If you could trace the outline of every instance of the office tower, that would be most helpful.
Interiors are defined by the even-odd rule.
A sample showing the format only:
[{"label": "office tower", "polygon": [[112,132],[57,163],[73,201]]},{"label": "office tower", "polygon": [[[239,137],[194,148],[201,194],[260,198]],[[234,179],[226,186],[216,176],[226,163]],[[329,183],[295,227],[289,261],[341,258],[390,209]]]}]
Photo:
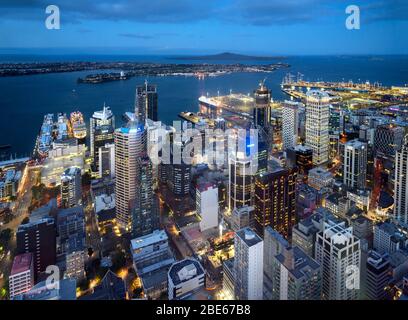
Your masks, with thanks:
[{"label": "office tower", "polygon": [[164,165],[166,169],[166,176],[167,184],[171,192],[177,197],[182,197],[188,195],[190,190],[191,176],[191,165],[182,163],[180,164],[172,164]]},{"label": "office tower", "polygon": [[252,202],[252,197],[254,188],[253,181],[253,163],[251,158],[239,152],[235,153],[231,153],[229,156],[229,165],[228,163],[229,172],[228,199],[229,203],[228,207],[230,212],[236,208],[239,208],[245,206],[251,206]]},{"label": "office tower", "polygon": [[268,300],[272,300],[273,288],[273,263],[275,256],[281,253],[285,248],[289,247],[288,241],[279,233],[275,230],[268,226],[264,230],[264,265],[263,269],[264,273],[263,284],[263,299]]},{"label": "office tower", "polygon": [[326,187],[330,187],[333,183],[334,179],[333,178],[333,174],[329,171],[321,167],[317,167],[315,168],[310,170],[308,176],[308,183],[309,185],[317,190],[319,190]]},{"label": "office tower", "polygon": [[198,261],[192,258],[187,258],[173,264],[170,268],[168,272],[168,300],[182,300],[186,298],[195,292],[205,287],[205,270]]},{"label": "office tower", "polygon": [[[110,125],[102,125],[94,128],[93,143],[94,154],[93,156],[92,171],[96,173],[99,178],[107,176],[110,176],[111,172],[112,161],[111,157],[115,158],[114,157],[114,127]],[[114,167],[114,160],[113,165]]]},{"label": "office tower", "polygon": [[408,225],[408,135],[404,139],[404,144],[400,151],[396,151],[395,164],[395,171],[394,194],[394,217],[397,221],[403,225]]},{"label": "office tower", "polygon": [[255,102],[253,110],[253,126],[258,132],[258,150],[255,156],[259,165],[257,169],[258,173],[263,173],[267,171],[267,166],[268,154],[271,154],[273,149],[273,132],[271,122],[271,109],[270,105],[271,99],[271,92],[265,85],[263,80],[259,85],[259,87],[254,93],[254,100]]},{"label": "office tower", "polygon": [[12,267],[9,278],[9,295],[11,300],[16,296],[24,293],[30,290],[34,285],[34,278],[33,257],[32,253],[23,253],[15,256],[13,262]]},{"label": "office tower", "polygon": [[130,210],[131,201],[132,201],[136,198],[137,174],[137,161],[141,156],[145,154],[145,133],[143,125],[139,125],[132,121],[127,127],[123,127],[115,130],[115,165],[116,183],[115,187],[116,201],[116,217],[119,224],[123,229],[130,231],[132,227],[132,218]]},{"label": "office tower", "polygon": [[99,147],[98,152],[98,157],[99,159],[97,169],[98,167],[98,176],[104,178],[102,177],[107,177],[114,178],[115,176],[115,147],[114,143],[107,143],[103,146]]},{"label": "office tower", "polygon": [[140,123],[145,124],[146,119],[150,119],[154,121],[158,121],[158,101],[157,86],[155,85],[148,84],[147,79],[144,84],[136,87],[135,109],[135,113],[139,122]]},{"label": "office tower", "polygon": [[394,158],[397,152],[400,148],[403,143],[404,137],[404,128],[391,124],[389,125],[380,125],[375,129],[374,140],[374,150],[376,156],[382,156]]},{"label": "office tower", "polygon": [[74,206],[82,202],[82,186],[81,173],[81,169],[77,167],[69,167],[64,173],[61,177],[61,207],[68,208]]},{"label": "office tower", "polygon": [[260,236],[263,236],[264,229],[268,226],[270,226],[277,231],[286,237],[289,237],[296,218],[296,186],[297,168],[283,168],[273,164],[267,174],[257,176],[255,180],[254,204],[255,210],[255,229]]},{"label": "office tower", "polygon": [[133,202],[131,211],[132,215],[132,235],[135,237],[139,237],[153,232],[159,226],[158,220],[159,220],[157,207],[155,204],[155,196],[153,192],[153,183],[152,164],[150,160],[147,156],[143,156],[137,159],[136,170],[136,187],[135,198]]},{"label": "office tower", "polygon": [[234,232],[235,232],[246,227],[251,227],[252,229],[254,222],[254,207],[250,206],[244,206],[239,208],[235,208],[232,212],[231,219],[231,227]]},{"label": "office tower", "polygon": [[272,300],[319,300],[321,297],[322,284],[321,273],[321,267],[315,260],[310,257],[298,247],[290,247],[288,248],[284,248],[281,253],[277,254],[273,259],[272,276],[273,281]]},{"label": "office tower", "polygon": [[366,265],[366,274],[365,289],[366,297],[371,300],[385,300],[387,297],[387,292],[385,289],[389,283],[391,279],[391,272],[392,268],[390,262],[389,256],[386,254],[381,255],[377,252],[373,250],[369,250]]},{"label": "office tower", "polygon": [[37,280],[38,276],[41,272],[45,272],[46,268],[50,265],[54,265],[56,261],[56,235],[55,220],[52,218],[49,217],[43,218],[19,226],[16,234],[17,244],[17,254],[32,253],[33,255],[34,278]]},{"label": "office tower", "polygon": [[241,300],[261,300],[263,296],[263,241],[252,229],[247,227],[236,232],[234,242],[234,248],[235,252],[234,261],[235,287],[234,285],[236,299]]},{"label": "office tower", "polygon": [[286,154],[287,162],[289,166],[298,166],[299,174],[304,175],[308,175],[309,171],[313,168],[313,150],[306,146],[298,145],[293,148],[286,149]]},{"label": "office tower", "polygon": [[330,99],[328,94],[322,91],[314,90],[309,90],[306,95],[306,145],[313,149],[313,163],[316,165],[320,165],[326,163],[329,159],[329,155],[328,151],[329,147],[329,107]]},{"label": "office tower", "polygon": [[344,151],[343,174],[343,183],[350,188],[364,189],[366,185],[367,151],[367,145],[359,140],[352,140],[346,143]]},{"label": "office tower", "polygon": [[91,157],[93,160],[93,171],[98,172],[99,159],[98,148],[105,145],[107,143],[113,143],[113,135],[115,127],[115,118],[111,110],[103,104],[103,110],[94,112],[92,116],[89,120],[90,126],[90,145]]},{"label": "office tower", "polygon": [[406,248],[408,244],[408,240],[407,236],[402,233],[395,224],[388,221],[377,223],[374,227],[374,234],[373,247],[378,253],[382,254],[386,253],[390,255],[395,252]]},{"label": "office tower", "polygon": [[218,215],[219,211],[218,192],[218,187],[210,183],[200,183],[196,189],[196,206],[197,214],[202,218],[199,224],[201,232],[212,228],[218,227]]},{"label": "office tower", "polygon": [[344,223],[334,224],[330,223],[325,225],[325,229],[317,234],[315,248],[315,258],[322,268],[322,272],[323,288],[322,292],[324,300],[355,300],[359,297],[360,281],[360,259],[361,255],[360,240],[355,237],[352,232],[352,228],[346,228]]},{"label": "office tower", "polygon": [[298,126],[299,118],[298,111],[299,103],[294,102],[286,100],[282,105],[282,128],[283,146],[283,150],[285,151],[290,148],[294,148],[297,144],[298,132]]},{"label": "office tower", "polygon": [[74,278],[80,281],[85,275],[85,214],[82,206],[77,206],[71,208],[59,210],[57,213],[56,221],[57,229],[57,259],[60,261],[64,261],[64,277],[69,278]]},{"label": "office tower", "polygon": [[265,85],[264,81],[259,83],[259,87],[254,93],[254,97],[255,103],[253,111],[253,116],[255,128],[267,128],[270,126],[271,118],[271,110],[270,106],[271,98],[271,92]]},{"label": "office tower", "polygon": [[[166,125],[159,121],[154,121],[148,118],[145,123],[146,137],[146,144],[147,154],[152,161],[153,169],[153,178],[154,188],[157,188],[158,183],[161,179],[159,173],[161,173],[160,166],[161,168],[160,159],[166,159],[166,153],[170,153],[170,146],[171,138],[175,132],[175,128]],[[162,171],[165,173],[166,169]],[[163,179],[164,181],[167,179]]]},{"label": "office tower", "polygon": [[341,222],[341,220],[336,218],[330,211],[325,208],[320,207],[315,210],[313,214],[302,220],[297,224],[293,227],[292,234],[292,245],[297,246],[303,250],[307,254],[312,257],[314,257],[315,251],[316,237],[317,233],[323,229],[323,221],[335,223]]}]

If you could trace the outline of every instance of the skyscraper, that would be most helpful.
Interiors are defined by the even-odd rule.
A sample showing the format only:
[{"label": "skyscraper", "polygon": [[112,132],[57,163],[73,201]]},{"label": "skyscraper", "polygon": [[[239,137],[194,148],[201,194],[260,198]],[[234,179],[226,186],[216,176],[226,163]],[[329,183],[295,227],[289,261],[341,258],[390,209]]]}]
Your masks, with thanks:
[{"label": "skyscraper", "polygon": [[298,129],[298,120],[299,122],[298,107],[299,103],[294,102],[290,101],[285,101],[282,105],[282,126],[283,148],[285,152],[288,148],[293,148],[297,145]]},{"label": "skyscraper", "polygon": [[102,125],[94,128],[93,137],[93,145],[92,145],[94,152],[93,156],[92,171],[96,173],[98,177],[106,176],[110,174],[110,170],[108,169],[110,165],[110,159],[108,153],[111,151],[110,146],[112,146],[114,142],[114,127],[110,125]]},{"label": "skyscraper", "polygon": [[134,237],[140,237],[153,232],[158,226],[158,213],[157,208],[155,205],[155,199],[153,191],[153,177],[151,160],[147,156],[143,156],[137,159],[136,180],[136,196],[132,206],[132,233]]},{"label": "skyscraper", "polygon": [[77,167],[69,167],[64,173],[61,177],[61,207],[68,208],[74,206],[81,203],[82,194],[82,190],[81,169]]},{"label": "skyscraper", "polygon": [[336,224],[329,222],[322,231],[317,234],[315,250],[315,258],[322,268],[322,272],[323,288],[322,292],[324,300],[355,300],[359,297],[360,281],[360,259],[361,255],[360,244],[360,240],[353,235],[352,228],[346,228],[344,222]]},{"label": "skyscraper", "polygon": [[251,229],[247,227],[236,232],[234,242],[235,254],[234,258],[235,290],[235,295],[238,300],[261,300],[263,296],[263,240]]},{"label": "skyscraper", "polygon": [[157,86],[155,85],[148,84],[147,79],[144,84],[136,87],[135,109],[135,113],[139,122],[140,123],[145,124],[146,119],[150,119],[154,121],[158,121],[158,101]]},{"label": "skyscraper", "polygon": [[138,158],[145,154],[145,131],[143,125],[140,125],[134,122],[130,122],[128,126],[120,128],[115,130],[115,162],[116,184],[115,188],[116,198],[116,217],[120,226],[128,231],[130,231],[132,227],[132,218],[130,210],[131,201],[132,201],[136,198],[137,172],[137,162]]},{"label": "skyscraper", "polygon": [[254,188],[253,183],[253,173],[252,162],[250,158],[240,153],[235,153],[230,155],[228,167],[229,167],[229,186],[228,190],[229,210],[231,212],[236,208],[240,208],[244,206],[251,206],[253,198],[253,192]]},{"label": "skyscraper", "polygon": [[366,185],[367,159],[367,145],[364,143],[356,139],[357,140],[352,140],[346,143],[344,151],[343,174],[343,183],[351,188],[364,189]]},{"label": "skyscraper", "polygon": [[263,236],[264,230],[267,226],[270,226],[284,236],[289,237],[296,218],[296,186],[297,168],[283,168],[276,165],[272,165],[268,173],[257,176],[255,180],[254,204],[255,210],[255,229],[259,235]]},{"label": "skyscraper", "polygon": [[256,155],[258,164],[258,173],[267,172],[267,166],[268,154],[272,153],[273,147],[273,133],[271,125],[271,109],[270,105],[271,97],[271,92],[265,85],[264,80],[259,84],[259,88],[254,92],[254,96],[255,104],[253,110],[253,124],[254,128],[258,130],[258,150]]},{"label": "skyscraper", "polygon": [[272,300],[319,300],[321,296],[322,283],[321,278],[321,269],[319,264],[298,247],[289,247],[287,248],[283,248],[282,252],[276,255],[273,259],[273,265],[272,272],[273,281]]},{"label": "skyscraper", "polygon": [[29,252],[33,254],[33,266],[35,279],[37,279],[39,274],[45,271],[49,265],[54,265],[56,261],[56,231],[55,220],[50,217],[42,218],[19,226],[16,234],[17,244],[17,254],[29,253]]},{"label": "skyscraper", "polygon": [[391,125],[380,125],[375,129],[374,140],[374,150],[376,156],[383,156],[394,157],[397,150],[398,151],[402,144],[404,139],[404,129],[401,127],[390,124]]},{"label": "skyscraper", "polygon": [[329,159],[329,107],[330,99],[328,94],[322,91],[314,90],[309,90],[306,95],[306,145],[313,149],[313,163],[316,165],[325,164]]},{"label": "skyscraper", "polygon": [[112,112],[109,108],[104,105],[102,111],[95,111],[89,121],[90,123],[90,146],[91,156],[93,160],[92,165],[92,171],[99,173],[99,148],[105,146],[106,143],[113,143],[113,136],[115,128],[115,118]]},{"label": "skyscraper", "polygon": [[408,225],[408,135],[404,139],[404,144],[401,150],[396,152],[395,163],[394,202],[394,218],[405,226]]}]

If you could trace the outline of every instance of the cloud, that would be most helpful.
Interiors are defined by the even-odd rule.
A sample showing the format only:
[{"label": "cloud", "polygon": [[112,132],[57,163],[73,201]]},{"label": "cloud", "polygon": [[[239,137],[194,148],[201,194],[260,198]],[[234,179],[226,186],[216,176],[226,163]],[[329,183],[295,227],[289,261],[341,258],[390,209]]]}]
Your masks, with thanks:
[{"label": "cloud", "polygon": [[[345,7],[350,3],[344,0],[212,0],[199,1],[195,0],[118,0],[114,1],[108,0],[53,0],[52,3],[60,7],[61,19],[64,23],[84,23],[88,20],[117,21],[129,21],[143,23],[161,23],[176,24],[193,23],[197,21],[210,20],[235,24],[242,24],[260,26],[274,25],[305,24],[327,21],[333,17],[345,16]],[[408,20],[408,0],[356,0],[352,3],[361,7],[362,18],[368,21],[393,20]],[[0,17],[4,19],[44,19],[46,6],[50,4],[48,0],[0,0]]]}]

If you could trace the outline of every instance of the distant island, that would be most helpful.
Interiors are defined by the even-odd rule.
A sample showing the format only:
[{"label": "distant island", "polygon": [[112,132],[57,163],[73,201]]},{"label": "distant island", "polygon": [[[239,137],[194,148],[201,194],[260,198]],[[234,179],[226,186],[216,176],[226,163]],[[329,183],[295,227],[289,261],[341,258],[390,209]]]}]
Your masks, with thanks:
[{"label": "distant island", "polygon": [[267,61],[281,59],[285,59],[285,57],[281,57],[277,56],[276,57],[258,56],[254,56],[237,54],[228,52],[213,55],[191,56],[184,56],[172,57],[168,59],[183,60],[223,60],[225,61],[230,60],[232,61],[247,60],[256,61],[254,60],[263,61]]}]

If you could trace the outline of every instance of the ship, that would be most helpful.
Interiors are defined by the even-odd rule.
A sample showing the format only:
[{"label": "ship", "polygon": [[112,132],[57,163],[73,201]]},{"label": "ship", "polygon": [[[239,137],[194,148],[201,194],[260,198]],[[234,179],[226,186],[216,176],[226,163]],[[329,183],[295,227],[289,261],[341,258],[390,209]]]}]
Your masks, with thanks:
[{"label": "ship", "polygon": [[37,149],[38,153],[41,157],[45,157],[48,155],[48,151],[50,150],[53,139],[54,114],[48,114],[44,116],[44,118],[43,123],[40,130],[37,141]]},{"label": "ship", "polygon": [[78,111],[77,111],[70,113],[70,120],[73,133],[73,136],[77,139],[82,140],[86,138],[87,132],[86,124],[84,121],[82,113]]}]

